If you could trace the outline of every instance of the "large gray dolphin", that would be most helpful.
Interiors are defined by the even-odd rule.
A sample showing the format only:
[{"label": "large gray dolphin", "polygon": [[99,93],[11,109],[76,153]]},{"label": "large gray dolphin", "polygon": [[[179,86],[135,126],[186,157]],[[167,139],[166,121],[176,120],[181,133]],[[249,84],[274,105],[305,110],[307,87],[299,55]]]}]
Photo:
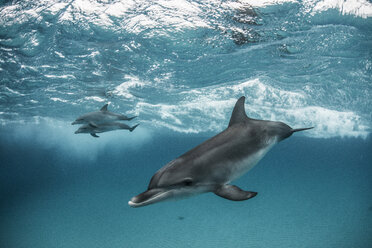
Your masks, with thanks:
[{"label": "large gray dolphin", "polygon": [[91,123],[82,125],[76,132],[75,130],[75,134],[82,133],[89,133],[94,137],[100,137],[95,133],[101,133],[115,130],[122,129],[126,129],[131,132],[140,124],[134,125],[136,126],[131,127],[125,124],[117,122],[110,122],[108,123],[103,123],[98,125],[96,124]]},{"label": "large gray dolphin", "polygon": [[212,192],[221,197],[235,201],[240,201],[249,199],[256,196],[257,192],[245,191],[229,183],[238,178],[247,172],[277,143],[289,137],[295,132],[311,129],[312,127],[307,128],[293,129],[284,123],[280,122],[264,120],[258,120],[250,118],[246,115],[244,107],[245,97],[241,97],[237,102],[233,110],[231,118],[227,129],[177,158],[166,165],[158,171],[153,176],[146,191],[132,198],[128,203],[132,207],[139,207],[174,198],[183,197],[206,192]]},{"label": "large gray dolphin", "polygon": [[90,124],[88,123],[98,124],[116,121],[119,120],[131,120],[136,117],[128,117],[124,115],[114,113],[107,110],[108,104],[105,104],[99,111],[87,113],[79,117],[73,122],[72,121],[72,125],[79,124]]}]

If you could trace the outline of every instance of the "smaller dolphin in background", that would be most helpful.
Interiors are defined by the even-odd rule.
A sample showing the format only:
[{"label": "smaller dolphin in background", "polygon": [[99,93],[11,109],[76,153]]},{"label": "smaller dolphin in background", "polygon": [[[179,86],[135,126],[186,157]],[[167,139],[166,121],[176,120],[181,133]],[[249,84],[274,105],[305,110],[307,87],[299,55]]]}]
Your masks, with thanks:
[{"label": "smaller dolphin in background", "polygon": [[87,124],[92,123],[93,125],[97,125],[110,122],[121,120],[128,120],[128,121],[133,119],[137,116],[132,117],[128,117],[124,115],[114,113],[107,110],[108,104],[105,104],[99,111],[87,113],[78,117],[73,123],[72,121],[72,125],[79,124]]},{"label": "smaller dolphin in background", "polygon": [[107,123],[99,124],[99,125],[91,123],[82,125],[76,132],[75,130],[75,134],[82,133],[90,133],[91,135],[92,136],[98,138],[99,136],[95,133],[101,133],[115,130],[124,129],[128,130],[131,132],[140,124],[134,125],[136,126],[131,127],[125,124],[117,122],[109,122],[111,123]]}]

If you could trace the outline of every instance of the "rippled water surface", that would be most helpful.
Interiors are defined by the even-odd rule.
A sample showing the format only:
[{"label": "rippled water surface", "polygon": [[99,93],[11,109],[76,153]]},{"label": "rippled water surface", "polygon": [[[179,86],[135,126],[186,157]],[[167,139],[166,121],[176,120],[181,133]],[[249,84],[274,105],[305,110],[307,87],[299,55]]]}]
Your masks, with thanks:
[{"label": "rippled water surface", "polygon": [[[265,0],[208,1],[166,0],[156,1],[128,0],[14,1],[0,1],[0,219],[0,247],[255,247],[368,247],[372,242],[371,192],[372,186],[371,154],[372,98],[372,3],[366,0]],[[227,127],[234,103],[242,95],[246,96],[246,112],[252,118],[282,121],[293,127],[316,127],[278,144],[257,167],[236,182],[242,188],[259,192],[257,198],[237,203],[208,194],[174,202],[161,203],[139,209],[132,209],[126,204],[131,197],[145,190],[152,175],[163,165]],[[79,115],[100,109],[107,102],[111,111],[137,117],[129,125],[141,124],[133,133],[118,131],[101,134],[98,140],[86,134],[73,134],[77,127],[70,124]]]},{"label": "rippled water surface", "polygon": [[371,100],[371,3],[362,1],[332,2],[303,1],[275,2],[211,1],[207,3],[194,1],[76,1],[16,1],[3,4],[0,12],[1,20],[0,38],[1,92],[1,121],[5,124],[9,121],[19,122],[30,118],[36,121],[46,118],[62,120],[71,119],[83,110],[89,110],[109,102],[112,109],[125,111],[141,116],[144,122],[153,127],[165,127],[180,132],[213,132],[221,130],[225,125],[218,120],[226,117],[237,96],[248,95],[248,113],[256,117],[283,120],[295,125],[311,125],[319,127],[308,136],[367,136],[372,119],[370,110]]}]

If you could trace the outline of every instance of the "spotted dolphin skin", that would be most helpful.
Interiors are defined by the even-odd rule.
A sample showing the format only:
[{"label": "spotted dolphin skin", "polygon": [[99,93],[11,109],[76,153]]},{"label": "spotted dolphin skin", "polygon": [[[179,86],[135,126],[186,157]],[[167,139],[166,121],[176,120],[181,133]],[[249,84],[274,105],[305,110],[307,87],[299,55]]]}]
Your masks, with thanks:
[{"label": "spotted dolphin skin", "polygon": [[115,130],[124,129],[128,130],[131,132],[140,124],[134,125],[136,126],[131,127],[125,124],[117,122],[110,122],[112,123],[107,123],[99,124],[99,125],[91,123],[82,125],[76,132],[75,130],[75,134],[83,133],[87,133],[92,134],[90,135],[97,138],[100,137],[96,134]]},{"label": "spotted dolphin skin", "polygon": [[311,129],[312,127],[307,128],[293,129],[284,123],[280,122],[264,120],[258,120],[250,118],[246,115],[244,105],[245,97],[241,97],[237,102],[233,110],[229,124],[227,129],[170,162],[158,171],[153,176],[146,191],[132,198],[128,203],[132,207],[140,207],[166,200],[208,192],[212,192],[221,197],[235,201],[241,201],[249,199],[257,195],[257,192],[245,191],[234,185],[231,185],[230,182],[242,176],[258,163],[263,156],[277,143],[289,137],[295,132]]},{"label": "spotted dolphin skin", "polygon": [[136,117],[128,117],[124,115],[111,112],[107,110],[108,104],[105,104],[99,111],[87,113],[79,117],[73,122],[71,123],[72,125],[79,124],[87,124],[92,123],[97,125],[99,124],[116,121],[123,120],[131,120]]}]

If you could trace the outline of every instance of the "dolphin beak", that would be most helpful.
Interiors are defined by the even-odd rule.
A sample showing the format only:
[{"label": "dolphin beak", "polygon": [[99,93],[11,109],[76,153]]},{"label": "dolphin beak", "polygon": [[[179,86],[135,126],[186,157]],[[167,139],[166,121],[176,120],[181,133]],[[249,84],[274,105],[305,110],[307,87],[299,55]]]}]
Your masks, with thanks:
[{"label": "dolphin beak", "polygon": [[78,129],[77,131],[73,132],[76,134],[80,133]]},{"label": "dolphin beak", "polygon": [[77,122],[75,121],[70,124],[73,125],[77,124]]},{"label": "dolphin beak", "polygon": [[131,207],[140,207],[155,203],[166,199],[171,195],[172,195],[171,190],[163,189],[159,188],[155,188],[155,189],[148,190],[132,198],[128,203]]},{"label": "dolphin beak", "polygon": [[292,133],[296,132],[303,131],[315,128],[313,127],[307,127],[309,128],[304,128],[292,129]]}]

